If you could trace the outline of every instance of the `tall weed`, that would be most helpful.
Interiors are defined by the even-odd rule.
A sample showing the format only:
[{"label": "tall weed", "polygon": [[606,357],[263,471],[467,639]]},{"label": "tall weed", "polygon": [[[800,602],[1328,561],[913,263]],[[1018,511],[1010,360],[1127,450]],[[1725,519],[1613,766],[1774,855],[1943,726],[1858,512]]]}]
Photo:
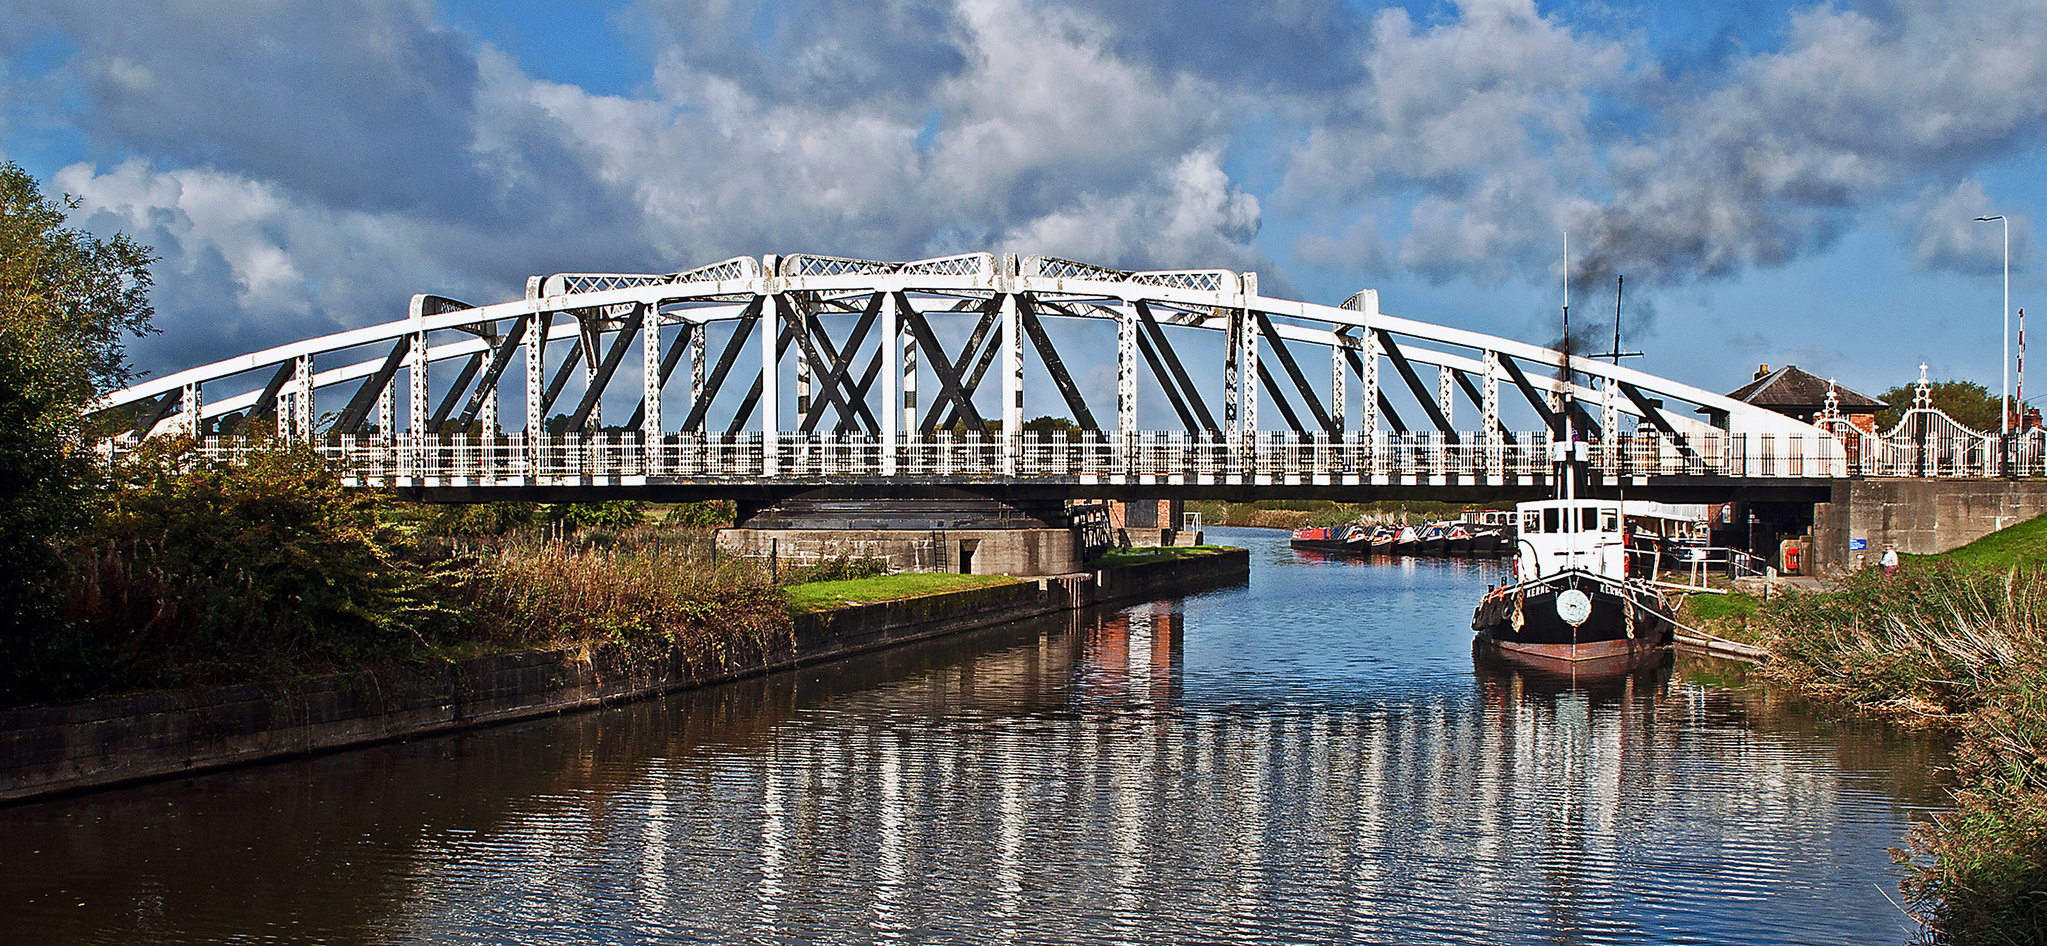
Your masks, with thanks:
[{"label": "tall weed", "polygon": [[1955,811],[1918,825],[1898,858],[1914,868],[1903,886],[1909,903],[1927,925],[1927,941],[1958,944],[2047,942],[2047,572],[2025,568],[1996,573],[1923,565],[1896,577],[1861,573],[1837,593],[1784,596],[1764,606],[1760,618],[1773,658],[1767,673],[1828,698],[1916,722],[1950,727],[1960,733]]}]

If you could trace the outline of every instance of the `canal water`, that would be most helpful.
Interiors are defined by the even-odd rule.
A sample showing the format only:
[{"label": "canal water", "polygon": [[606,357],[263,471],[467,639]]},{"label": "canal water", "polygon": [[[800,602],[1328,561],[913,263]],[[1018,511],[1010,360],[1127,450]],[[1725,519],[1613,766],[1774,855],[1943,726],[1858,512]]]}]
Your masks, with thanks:
[{"label": "canal water", "polygon": [[0,809],[0,941],[27,943],[307,942],[364,943],[858,942],[1903,943],[1915,929],[1897,906],[1888,848],[1943,798],[1940,745],[1870,724],[1835,720],[1784,694],[1742,682],[1737,668],[1693,662],[1618,678],[1569,680],[1473,661],[1468,614],[1501,565],[1437,560],[1363,564],[1296,555],[1278,532],[1213,529],[1212,538],[1252,548],[1250,584],[1180,599],[1038,621],[621,708]]}]

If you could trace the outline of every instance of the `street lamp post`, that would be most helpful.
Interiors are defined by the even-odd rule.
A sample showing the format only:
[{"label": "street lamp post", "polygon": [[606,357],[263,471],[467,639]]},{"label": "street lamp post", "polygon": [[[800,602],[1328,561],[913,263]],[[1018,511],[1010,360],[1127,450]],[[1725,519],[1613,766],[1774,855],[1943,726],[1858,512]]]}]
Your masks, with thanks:
[{"label": "street lamp post", "polygon": [[2003,225],[2003,338],[2004,342],[2002,363],[2003,377],[2000,400],[2001,410],[2001,435],[2008,435],[2010,430],[2009,394],[2010,388],[2010,313],[2009,290],[2009,219],[2001,214],[1976,217],[1978,222],[2000,221]]}]

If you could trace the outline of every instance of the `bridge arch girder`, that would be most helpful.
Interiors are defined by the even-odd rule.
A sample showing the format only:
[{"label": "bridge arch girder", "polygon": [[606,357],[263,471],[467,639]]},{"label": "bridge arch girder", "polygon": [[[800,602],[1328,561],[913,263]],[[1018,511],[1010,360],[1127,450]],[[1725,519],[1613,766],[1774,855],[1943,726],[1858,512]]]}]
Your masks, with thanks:
[{"label": "bridge arch girder", "polygon": [[[355,386],[344,434],[353,434],[374,400],[386,441],[402,426],[412,440],[439,433],[443,420],[496,416],[499,384],[526,353],[529,437],[581,365],[585,386],[577,421],[600,408],[614,378],[639,375],[638,433],[650,458],[672,434],[707,434],[712,402],[754,386],[731,412],[726,433],[774,441],[805,437],[827,407],[839,416],[836,432],[896,441],[933,437],[932,417],[965,418],[977,430],[983,390],[1001,389],[994,420],[1021,422],[1026,361],[1033,351],[1075,415],[1091,415],[1040,323],[1093,320],[1115,327],[1119,378],[1113,424],[1104,424],[1102,449],[1120,456],[1139,450],[1149,433],[1135,425],[1136,382],[1146,376],[1166,392],[1193,442],[1207,427],[1245,452],[1289,430],[1298,441],[1413,441],[1378,384],[1380,362],[1392,364],[1447,444],[1500,450],[1529,440],[1498,421],[1503,365],[1532,400],[1564,398],[1599,406],[1609,444],[1615,418],[1629,417],[1688,455],[1692,439],[1726,436],[1784,438],[1819,466],[1836,460],[1819,429],[1717,394],[1622,367],[1572,358],[1570,384],[1559,381],[1564,359],[1541,346],[1385,314],[1370,290],[1333,306],[1262,296],[1254,274],[1214,270],[1131,272],[1047,257],[971,253],[903,263],[807,255],[741,257],[667,274],[563,273],[530,278],[523,299],[474,306],[426,293],[413,298],[406,318],[282,345],[144,381],[98,400],[93,413],[135,409],[142,437],[174,430],[199,431],[223,415],[272,411],[291,398],[305,417],[316,392]],[[1168,339],[1208,331],[1223,342],[1222,384],[1205,361],[1189,372]],[[658,403],[685,358],[691,379],[691,428],[671,431]],[[1452,425],[1451,402],[1460,389],[1492,426],[1466,438]],[[1259,422],[1262,383],[1289,424],[1277,433]],[[1720,431],[1666,406],[1666,400],[1694,405],[1726,418]],[[996,444],[1003,476],[1018,476],[1019,447]],[[1327,385],[1299,365],[1328,356]],[[1360,389],[1360,411],[1350,412],[1346,361]],[[401,370],[410,393],[403,413],[393,402]],[[1306,423],[1288,406],[1289,390],[1314,417]],[[1436,368],[1434,392],[1411,368]],[[727,328],[715,352],[707,340],[719,325]],[[780,448],[761,452],[771,473]],[[793,392],[798,409],[790,416],[781,402]],[[204,386],[240,389],[202,397]],[[1221,406],[1225,421],[1213,423],[1210,405]]]}]

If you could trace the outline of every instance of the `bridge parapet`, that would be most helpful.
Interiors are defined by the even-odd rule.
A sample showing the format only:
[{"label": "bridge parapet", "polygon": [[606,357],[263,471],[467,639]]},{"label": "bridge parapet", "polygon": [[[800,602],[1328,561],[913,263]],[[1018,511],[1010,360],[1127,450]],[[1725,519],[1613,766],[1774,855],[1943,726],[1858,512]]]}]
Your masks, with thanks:
[{"label": "bridge parapet", "polygon": [[[1427,486],[1547,487],[1552,479],[1551,445],[1535,432],[1489,447],[1470,436],[1455,442],[1437,432],[1341,436],[1265,431],[1244,445],[1178,431],[1146,431],[1129,438],[1026,431],[1014,438],[945,432],[889,442],[864,434],[669,434],[650,444],[637,431],[539,435],[333,436],[315,443],[318,450],[339,464],[350,485],[382,487],[520,489],[533,487],[894,483],[902,486],[989,483],[1064,485]],[[1660,480],[1709,478],[1803,481],[1833,477],[1838,460],[1807,442],[1727,435],[1704,439],[1689,456],[1647,436],[1624,438],[1618,451],[1586,444],[1593,485],[1650,486]],[[196,452],[206,460],[232,462],[264,444],[253,438],[212,436],[201,439]]]}]

